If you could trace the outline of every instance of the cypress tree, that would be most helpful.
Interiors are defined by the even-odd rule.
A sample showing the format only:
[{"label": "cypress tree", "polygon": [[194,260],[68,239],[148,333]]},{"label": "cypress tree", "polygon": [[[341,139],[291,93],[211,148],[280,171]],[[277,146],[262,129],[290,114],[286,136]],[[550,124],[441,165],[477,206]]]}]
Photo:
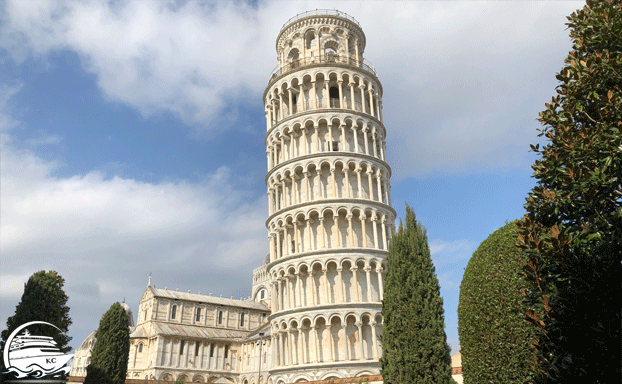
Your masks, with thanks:
[{"label": "cypress tree", "polygon": [[[71,348],[68,344],[71,339],[67,334],[69,326],[72,322],[69,316],[69,308],[67,304],[68,297],[62,288],[66,280],[55,271],[39,271],[30,276],[24,287],[24,292],[13,316],[8,318],[6,324],[7,328],[1,332],[0,350],[4,350],[6,340],[16,328],[28,322],[35,321],[43,321],[54,325],[59,328],[61,332],[44,325],[33,325],[28,327],[30,332],[37,335],[53,337],[59,349],[64,353],[70,352]],[[4,372],[6,368],[2,358],[0,358],[0,372]]]},{"label": "cypress tree", "polygon": [[425,229],[416,221],[414,211],[406,205],[406,226],[400,223],[399,230],[392,238],[387,260],[387,271],[382,312],[384,319],[384,323],[382,339],[383,355],[380,360],[384,384],[396,384],[413,383],[424,384],[451,383],[451,359],[444,329],[444,319],[443,302],[440,296],[440,287],[430,255]]},{"label": "cypress tree", "polygon": [[129,337],[128,316],[126,312],[120,304],[116,301],[103,316],[96,332],[96,342],[91,357],[91,362],[87,367],[87,375],[84,382],[86,384],[121,384],[125,383],[129,354]]}]

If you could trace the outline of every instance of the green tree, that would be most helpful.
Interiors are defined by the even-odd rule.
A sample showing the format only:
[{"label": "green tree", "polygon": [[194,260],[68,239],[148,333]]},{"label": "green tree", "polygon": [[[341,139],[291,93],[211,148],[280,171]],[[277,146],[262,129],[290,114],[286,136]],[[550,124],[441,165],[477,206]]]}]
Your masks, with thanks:
[{"label": "green tree", "polygon": [[387,260],[387,271],[382,312],[384,319],[384,323],[382,339],[383,355],[380,360],[384,384],[419,383],[417,384],[450,383],[451,375],[451,359],[444,329],[444,314],[440,292],[440,287],[430,255],[425,229],[416,221],[414,211],[406,205],[406,222],[405,227],[400,223],[399,230],[392,238]]},{"label": "green tree", "polygon": [[[69,326],[72,322],[69,316],[69,308],[67,304],[68,297],[62,289],[65,281],[56,271],[39,271],[30,276],[24,287],[24,291],[20,301],[16,308],[15,314],[7,319],[6,329],[1,332],[0,350],[4,350],[7,339],[14,330],[25,323],[33,321],[43,321],[54,325],[59,328],[61,332],[44,325],[33,325],[28,327],[29,331],[33,334],[53,337],[59,349],[64,353],[68,352],[72,349],[68,344],[71,339],[67,334]],[[5,371],[3,359],[0,357],[0,373]]]},{"label": "green tree", "polygon": [[125,382],[128,362],[130,345],[129,338],[128,315],[120,304],[116,301],[103,316],[96,332],[96,342],[91,357],[91,362],[87,367],[87,374],[84,384],[121,384]]},{"label": "green tree", "polygon": [[529,195],[525,206],[527,213],[519,224],[519,238],[528,257],[525,272],[529,284],[526,293],[529,320],[537,327],[534,336],[536,381],[545,383],[570,382],[608,383],[620,378],[620,315],[622,243],[622,54],[622,13],[620,0],[587,0],[586,6],[567,17],[573,48],[557,78],[560,82],[557,88],[557,94],[540,114],[539,121],[545,126],[539,132],[549,140],[542,150],[536,145],[531,147],[541,158],[532,166],[537,183]]},{"label": "green tree", "polygon": [[525,319],[526,306],[523,300],[522,290],[525,285],[522,267],[525,262],[525,257],[517,246],[518,240],[516,220],[498,229],[482,242],[469,261],[461,284],[458,311],[458,322],[464,382],[469,383],[490,383],[521,384],[529,381],[530,376],[531,350],[530,346],[532,326]]}]

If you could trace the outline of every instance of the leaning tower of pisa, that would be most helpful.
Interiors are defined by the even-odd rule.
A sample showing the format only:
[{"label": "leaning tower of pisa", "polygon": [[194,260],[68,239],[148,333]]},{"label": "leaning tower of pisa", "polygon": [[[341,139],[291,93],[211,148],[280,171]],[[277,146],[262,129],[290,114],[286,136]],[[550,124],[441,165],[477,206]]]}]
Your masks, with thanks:
[{"label": "leaning tower of pisa", "polygon": [[278,66],[271,75],[264,94],[267,129],[266,140],[268,169],[266,178],[269,200],[269,214],[266,224],[269,232],[270,262],[266,268],[271,280],[271,327],[273,358],[269,370],[274,384],[379,374],[381,347],[378,337],[382,331],[381,305],[385,262],[389,240],[394,230],[395,211],[390,206],[390,166],[386,163],[385,132],[382,117],[382,88],[374,67],[363,58],[366,37],[359,23],[346,13],[330,10],[318,10],[298,15],[286,22],[277,37]]}]

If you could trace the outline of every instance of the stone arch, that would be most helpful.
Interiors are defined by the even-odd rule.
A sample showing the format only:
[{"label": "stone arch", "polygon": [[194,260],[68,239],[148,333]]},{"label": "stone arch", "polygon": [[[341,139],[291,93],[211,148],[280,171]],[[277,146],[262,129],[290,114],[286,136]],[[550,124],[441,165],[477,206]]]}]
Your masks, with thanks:
[{"label": "stone arch", "polygon": [[204,381],[204,377],[201,375],[197,374],[192,378],[192,382],[195,383],[203,383]]},{"label": "stone arch", "polygon": [[320,377],[320,381],[321,380],[340,379],[345,377],[339,372],[337,371],[330,371],[325,373]]}]

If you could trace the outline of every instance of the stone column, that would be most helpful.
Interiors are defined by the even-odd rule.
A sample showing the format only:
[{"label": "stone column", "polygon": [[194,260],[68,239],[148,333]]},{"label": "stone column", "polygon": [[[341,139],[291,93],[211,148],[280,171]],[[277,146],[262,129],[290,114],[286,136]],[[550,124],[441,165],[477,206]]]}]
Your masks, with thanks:
[{"label": "stone column", "polygon": [[339,107],[340,109],[344,109],[343,100],[342,86],[343,82],[342,80],[338,80],[339,99]]},{"label": "stone column", "polygon": [[329,284],[327,275],[328,269],[326,268],[322,268],[324,284],[324,291],[326,299],[326,304],[330,304],[331,303],[330,299],[329,290]]},{"label": "stone column", "polygon": [[274,313],[278,311],[277,302],[278,298],[277,294],[276,283],[274,282],[272,282],[270,286],[271,286],[271,309],[272,313]]},{"label": "stone column", "polygon": [[270,148],[269,146],[266,151],[267,159],[267,166],[268,172],[272,167],[272,162]]},{"label": "stone column", "polygon": [[359,88],[361,92],[361,97],[362,111],[363,113],[367,113],[366,106],[365,93],[364,91],[365,85],[360,83]]},{"label": "stone column", "polygon": [[280,92],[278,93],[279,101],[279,120],[282,120],[283,118],[283,107],[282,92]]},{"label": "stone column", "polygon": [[331,171],[332,182],[333,198],[337,198],[336,182],[335,177],[335,173],[336,169],[335,168],[331,168],[330,173]]},{"label": "stone column", "polygon": [[275,261],[275,252],[273,237],[274,236],[273,233],[269,233],[268,237],[269,241],[269,248],[270,260],[271,262]]},{"label": "stone column", "polygon": [[374,112],[373,93],[373,91],[371,87],[369,87],[368,91],[369,95],[370,105],[370,114],[375,117],[376,117],[375,113]]},{"label": "stone column", "polygon": [[289,225],[287,224],[282,228],[284,229],[283,242],[284,242],[283,247],[283,256],[286,257],[290,254],[290,242],[289,237],[290,239],[288,228],[289,230]]},{"label": "stone column", "polygon": [[298,297],[297,299],[298,303],[297,307],[299,307],[303,306],[302,293],[302,288],[301,273],[298,273],[294,276],[296,276],[296,281]]},{"label": "stone column", "polygon": [[350,84],[349,82],[351,97],[351,108],[354,112],[356,110],[355,105],[355,95],[354,88],[355,84],[356,83],[352,82]]},{"label": "stone column", "polygon": [[363,213],[358,217],[360,217],[362,229],[362,244],[363,248],[367,248],[367,244],[366,227],[366,217],[365,213]]},{"label": "stone column", "polygon": [[[342,267],[337,267],[338,277],[337,286],[338,284],[340,294],[342,301],[342,302],[346,302],[346,298],[344,290],[343,278],[342,273]],[[335,302],[337,302],[336,297],[335,298]]]},{"label": "stone column", "polygon": [[302,155],[306,155],[310,152],[308,152],[307,144],[306,127],[301,127],[301,142],[302,140],[301,147],[303,148],[303,152]]},{"label": "stone column", "polygon": [[311,85],[312,95],[309,95],[312,97],[313,107],[313,108],[317,110],[318,109],[317,102],[316,88],[315,85],[316,81],[311,81]]},{"label": "stone column", "polygon": [[364,127],[363,130],[364,136],[364,140],[365,154],[368,155],[369,155],[369,151],[368,134],[369,129],[368,127]]},{"label": "stone column", "polygon": [[286,332],[287,332],[287,340],[288,350],[287,357],[288,361],[287,365],[290,366],[294,365],[293,362],[293,349],[292,336],[291,329],[288,328]]},{"label": "stone column", "polygon": [[316,271],[312,270],[311,271],[310,275],[311,281],[312,293],[311,298],[312,296],[312,305],[315,306],[319,304],[319,298],[316,299],[316,292],[318,289],[318,288],[315,282],[315,277]]},{"label": "stone column", "polygon": [[384,300],[383,299],[383,278],[382,273],[383,269],[381,267],[377,269],[378,279],[379,287],[379,291],[380,301]]},{"label": "stone column", "polygon": [[292,309],[295,308],[295,299],[293,289],[293,285],[291,284],[291,280],[292,280],[291,276],[286,276],[286,280],[285,285],[287,290],[288,302],[288,309]]},{"label": "stone column", "polygon": [[324,221],[324,217],[319,217],[319,221],[318,230],[320,237],[320,247],[321,249],[325,249],[326,248],[325,239],[325,232]]},{"label": "stone column", "polygon": [[341,151],[347,151],[347,147],[346,130],[346,126],[347,125],[343,124],[341,125],[340,125],[342,136],[342,141],[341,139],[342,144],[342,148]]},{"label": "stone column", "polygon": [[318,125],[314,125],[315,134],[316,138],[316,152],[319,153],[321,152],[321,143],[320,139],[319,130],[320,129],[319,124]]},{"label": "stone column", "polygon": [[378,171],[376,175],[377,186],[378,196],[378,201],[381,202],[382,202],[382,195],[381,180],[381,176],[382,178],[380,171]]},{"label": "stone column", "polygon": [[373,185],[372,177],[373,173],[374,172],[370,169],[369,168],[367,172],[366,172],[368,176],[368,185],[369,189],[368,194],[369,192],[368,199],[370,200],[374,200]]},{"label": "stone column", "polygon": [[359,353],[360,355],[358,360],[365,360],[366,358],[365,353],[364,355],[363,341],[362,322],[359,321],[354,324],[357,326],[358,330],[358,338],[359,340],[358,344],[359,348]]},{"label": "stone column", "polygon": [[371,278],[370,274],[371,270],[371,267],[367,266],[369,267],[365,267],[364,270],[366,273],[367,290],[366,294],[367,302],[371,302],[372,301],[371,290],[372,289],[371,282]]},{"label": "stone column", "polygon": [[315,364],[319,362],[319,348],[318,343],[317,326],[311,326],[312,335],[310,336],[312,337],[314,341],[315,357],[313,361],[311,362]]},{"label": "stone column", "polygon": [[355,126],[351,127],[351,129],[353,132],[354,141],[355,149],[355,153],[358,153],[359,151],[358,137],[357,128],[358,127]]},{"label": "stone column", "polygon": [[350,191],[349,174],[350,172],[349,167],[347,164],[343,170],[343,173],[345,177],[345,181],[344,185],[345,191],[345,197],[350,198],[352,197]]},{"label": "stone column", "polygon": [[376,130],[374,127],[372,134],[372,138],[373,144],[372,142],[373,148],[373,155],[374,157],[378,157],[377,148],[377,137]]},{"label": "stone column", "polygon": [[351,270],[353,275],[354,295],[353,302],[359,302],[359,295],[358,282],[358,278],[357,274],[358,268],[355,266],[351,268]]},{"label": "stone column", "polygon": [[280,259],[282,256],[282,248],[280,236],[280,229],[277,229],[276,234],[276,238],[277,244],[276,242],[277,259]]},{"label": "stone column", "polygon": [[385,157],[384,156],[384,149],[386,145],[384,141],[384,138],[383,138],[381,139],[380,140],[380,157],[381,159],[386,161]]},{"label": "stone column", "polygon": [[330,103],[329,85],[329,81],[325,79],[324,83],[325,87],[324,86],[325,93],[326,105],[322,106],[325,108],[331,108]]},{"label": "stone column", "polygon": [[346,217],[348,221],[348,231],[349,245],[351,248],[354,247],[354,237],[352,225],[352,214],[347,214]]},{"label": "stone column", "polygon": [[285,354],[283,338],[283,332],[281,331],[280,330],[278,334],[279,342],[279,366],[284,366],[285,364]]},{"label": "stone column", "polygon": [[373,228],[374,240],[374,248],[379,249],[378,244],[377,222],[377,219],[375,215],[376,214],[374,214],[371,220],[373,224],[372,223]]},{"label": "stone column", "polygon": [[327,324],[326,326],[326,330],[328,334],[328,341],[330,354],[329,359],[330,362],[334,362],[335,360],[333,344],[332,337],[331,328],[331,324]]},{"label": "stone column", "polygon": [[307,251],[315,250],[313,248],[313,244],[314,242],[312,237],[312,233],[311,226],[314,222],[310,217],[307,221],[306,227],[307,235],[306,235],[309,247],[308,248],[308,249],[305,246],[304,250]]},{"label": "stone column", "polygon": [[[303,173],[304,177],[305,185],[306,196],[306,201],[311,201],[310,185],[309,178],[309,174],[311,174],[307,171],[304,171]],[[303,203],[305,200],[303,199],[302,199]]]},{"label": "stone column", "polygon": [[370,323],[372,334],[372,341],[373,349],[372,347],[373,358],[374,360],[378,360],[378,348],[377,341],[376,324],[378,324],[374,321],[371,321]]},{"label": "stone column", "polygon": [[344,339],[343,341],[344,349],[345,355],[344,353],[345,359],[346,360],[350,360],[350,354],[348,342],[347,331],[347,326],[346,319],[344,319],[344,324],[342,324],[342,328],[344,333]]},{"label": "stone column", "polygon": [[301,325],[296,329],[297,331],[297,344],[296,342],[297,350],[297,357],[296,361],[298,365],[303,364],[304,364],[304,353],[303,342],[304,336]]},{"label": "stone column", "polygon": [[388,250],[388,245],[386,233],[386,224],[385,226],[386,219],[382,219],[381,223],[382,231],[383,246],[384,250]]},{"label": "stone column", "polygon": [[293,91],[293,88],[289,87],[288,90],[289,111],[288,117],[289,116],[293,115],[294,111],[293,99],[292,95]]},{"label": "stone column", "polygon": [[295,174],[292,174],[291,178],[292,188],[292,205],[294,205],[298,203],[297,193],[296,176]]},{"label": "stone column", "polygon": [[295,254],[299,253],[299,233],[298,226],[299,226],[297,221],[295,221],[294,223],[293,221],[294,231],[294,252]]},{"label": "stone column", "polygon": [[358,167],[354,170],[357,176],[357,198],[363,198],[362,189],[361,177],[361,173],[362,169],[359,167]]}]

